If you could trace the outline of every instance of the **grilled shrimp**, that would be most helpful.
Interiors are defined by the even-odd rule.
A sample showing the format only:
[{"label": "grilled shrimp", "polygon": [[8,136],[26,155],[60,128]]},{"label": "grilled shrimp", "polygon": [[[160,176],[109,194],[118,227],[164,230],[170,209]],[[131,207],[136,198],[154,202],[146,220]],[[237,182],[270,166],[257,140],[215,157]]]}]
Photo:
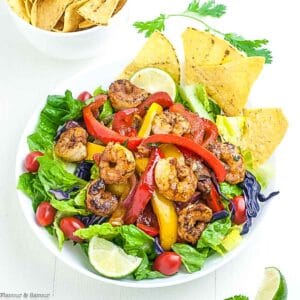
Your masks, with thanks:
[{"label": "grilled shrimp", "polygon": [[197,179],[194,173],[190,167],[186,165],[183,160],[178,160],[175,158],[170,157],[168,158],[159,160],[156,166],[155,171],[155,181],[158,188],[159,192],[167,198],[174,201],[180,201],[185,202],[189,200],[194,193],[196,189],[197,183]]},{"label": "grilled shrimp", "polygon": [[111,192],[105,191],[105,185],[103,180],[101,179],[96,179],[89,184],[87,190],[86,205],[88,210],[99,216],[108,216],[112,214],[116,209],[118,205],[118,200],[117,196],[113,195]]},{"label": "grilled shrimp", "polygon": [[135,160],[133,155],[131,151],[122,146],[118,143],[109,143],[106,147],[104,151],[101,155],[99,162],[100,176],[105,182],[107,184],[119,183],[123,183],[127,181],[133,174],[135,170]]},{"label": "grilled shrimp", "polygon": [[71,162],[77,162],[83,160],[87,155],[87,149],[86,147],[88,135],[85,129],[79,126],[75,126],[77,127],[72,127],[63,132],[56,143],[54,149],[55,154],[66,161]]},{"label": "grilled shrimp", "polygon": [[128,80],[116,80],[110,85],[108,93],[108,96],[111,102],[113,107],[117,110],[122,110],[136,107],[140,104],[149,96],[148,92],[134,85]]},{"label": "grilled shrimp", "polygon": [[243,181],[245,176],[245,171],[246,171],[243,159],[238,149],[235,145],[228,143],[217,143],[213,145],[211,145],[209,150],[213,152],[220,160],[224,162],[227,173],[225,180],[226,181],[231,184],[236,184]]},{"label": "grilled shrimp", "polygon": [[192,244],[196,244],[207,224],[211,219],[213,214],[211,209],[202,203],[196,203],[190,204],[181,210],[178,214],[178,235],[180,239],[187,242]]},{"label": "grilled shrimp", "polygon": [[155,116],[155,117],[152,124],[152,132],[155,134],[165,134],[172,133],[181,136],[190,132],[191,130],[191,126],[188,120],[180,114],[173,112],[165,111],[161,113]]}]

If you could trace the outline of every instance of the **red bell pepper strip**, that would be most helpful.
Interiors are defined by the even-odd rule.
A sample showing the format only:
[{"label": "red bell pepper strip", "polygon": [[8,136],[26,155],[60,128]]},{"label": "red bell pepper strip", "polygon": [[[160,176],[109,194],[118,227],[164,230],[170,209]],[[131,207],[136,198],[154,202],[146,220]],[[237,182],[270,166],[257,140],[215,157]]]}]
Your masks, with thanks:
[{"label": "red bell pepper strip", "polygon": [[207,205],[212,209],[213,213],[218,212],[224,209],[224,207],[220,199],[220,197],[218,193],[213,185],[211,185],[211,189],[210,193],[206,199]]},{"label": "red bell pepper strip", "polygon": [[156,92],[148,97],[145,101],[141,103],[138,107],[139,114],[143,117],[150,106],[154,102],[158,104],[164,108],[167,108],[173,105],[174,104],[171,98],[168,93],[164,92]]},{"label": "red bell pepper strip", "polygon": [[202,146],[196,143],[192,140],[188,138],[179,136],[172,134],[156,134],[144,139],[142,144],[147,146],[147,144],[156,143],[168,143],[183,147],[194,152],[196,154],[213,170],[219,182],[224,182],[226,175],[226,171],[224,166],[220,160],[212,153],[206,149]]},{"label": "red bell pepper strip", "polygon": [[147,226],[147,225],[141,223],[137,223],[137,225],[136,226],[147,234],[153,237],[157,236],[159,234],[159,230],[156,228],[151,226]]},{"label": "red bell pepper strip", "polygon": [[136,136],[137,132],[136,128],[134,128],[133,123],[134,114],[139,109],[135,108],[131,108],[129,109],[123,110],[116,113],[112,122],[112,129],[117,132],[124,136],[126,136],[131,137]]},{"label": "red bell pepper strip", "polygon": [[142,175],[138,184],[134,195],[131,202],[128,206],[128,210],[125,219],[125,224],[131,224],[135,223],[140,214],[141,214],[150,200],[155,189],[155,185],[154,172],[155,167],[160,158],[164,157],[162,153],[158,147],[152,150],[146,169]]},{"label": "red bell pepper strip", "polygon": [[207,119],[199,117],[198,115],[187,110],[186,110],[182,104],[174,104],[168,109],[172,112],[175,112],[180,114],[184,117],[190,122],[192,129],[193,139],[196,143],[200,143],[203,147],[207,146],[210,143],[214,141],[218,138],[218,130],[215,124],[211,121]]},{"label": "red bell pepper strip", "polygon": [[107,98],[107,95],[99,95],[95,101],[83,109],[83,117],[88,133],[101,141],[106,144],[112,142],[127,143],[127,147],[131,150],[135,150],[142,140],[136,137],[129,137],[123,136],[116,132],[110,129],[97,120],[95,116],[98,114],[98,109],[103,105]]}]

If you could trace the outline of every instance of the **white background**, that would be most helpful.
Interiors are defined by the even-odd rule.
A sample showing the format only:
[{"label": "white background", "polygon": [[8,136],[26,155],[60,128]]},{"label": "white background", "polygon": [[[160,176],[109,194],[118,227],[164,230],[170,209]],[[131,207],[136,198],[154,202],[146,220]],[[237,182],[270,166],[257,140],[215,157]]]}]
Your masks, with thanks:
[{"label": "white background", "polygon": [[[0,5],[0,172],[0,292],[26,293],[50,293],[52,299],[167,299],[188,299],[221,300],[229,296],[241,293],[253,298],[260,282],[264,267],[269,266],[277,266],[284,274],[287,280],[289,289],[289,299],[294,300],[300,299],[300,289],[296,271],[300,269],[298,243],[299,245],[299,149],[296,144],[299,137],[299,88],[300,84],[299,67],[299,18],[295,1],[248,0],[238,1],[222,1],[228,5],[228,14],[221,19],[213,22],[221,31],[234,31],[250,38],[268,38],[274,55],[274,64],[266,66],[251,94],[251,100],[258,106],[282,106],[288,118],[290,127],[285,139],[276,152],[277,169],[277,185],[281,192],[280,196],[272,201],[267,216],[252,242],[237,258],[217,271],[204,278],[182,285],[152,290],[144,290],[115,287],[85,277],[69,268],[50,254],[32,233],[23,216],[16,196],[14,171],[15,157],[19,138],[26,123],[32,112],[39,103],[44,100],[49,91],[63,80],[86,67],[103,61],[115,60],[128,50],[133,55],[144,41],[142,35],[138,35],[131,28],[132,20],[152,18],[164,10],[177,12],[189,2],[176,0],[152,1],[131,0],[131,21],[128,25],[128,42],[112,49],[105,49],[98,58],[82,61],[65,61],[52,59],[36,51],[17,31],[1,0]],[[167,22],[167,34],[175,44],[179,45],[180,34],[184,26],[194,23],[174,19]]]}]

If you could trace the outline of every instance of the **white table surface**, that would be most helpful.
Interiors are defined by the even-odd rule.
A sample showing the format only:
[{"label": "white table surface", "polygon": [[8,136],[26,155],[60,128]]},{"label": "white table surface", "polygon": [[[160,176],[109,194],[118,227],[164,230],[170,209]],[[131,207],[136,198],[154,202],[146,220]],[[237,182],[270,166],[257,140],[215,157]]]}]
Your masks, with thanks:
[{"label": "white table surface", "polygon": [[[89,65],[100,62],[105,56],[83,61],[63,61],[50,58],[36,51],[17,31],[1,0],[0,5],[0,128],[1,132],[0,153],[0,298],[2,293],[37,293],[50,294],[50,299],[104,299],[108,300],[123,299],[190,299],[221,300],[226,297],[241,293],[253,298],[261,279],[264,267],[269,266],[277,266],[285,274],[289,289],[289,299],[295,300],[300,299],[300,288],[296,270],[300,269],[299,256],[299,226],[297,221],[299,208],[299,156],[296,142],[299,137],[299,84],[299,33],[297,24],[299,19],[295,1],[279,1],[263,0],[224,1],[228,6],[228,14],[220,20],[214,22],[222,31],[236,31],[250,38],[268,38],[274,55],[274,64],[266,66],[251,94],[252,101],[258,106],[263,101],[264,105],[275,106],[282,106],[289,119],[290,128],[284,141],[277,150],[277,185],[282,193],[270,205],[264,224],[260,227],[254,240],[242,253],[231,262],[209,276],[181,285],[153,290],[124,288],[108,285],[88,278],[74,271],[51,255],[31,231],[21,211],[16,195],[14,170],[15,156],[20,135],[31,113],[49,91],[63,80]],[[129,0],[133,6],[131,20],[150,18],[159,14],[164,7],[175,11],[189,2],[180,0],[149,1]],[[143,37],[135,33],[128,23],[128,34],[130,42],[123,49],[134,53],[143,42]],[[174,20],[168,22],[168,34],[172,40],[178,38],[184,25],[193,23]],[[109,58],[114,59],[119,56],[118,49],[110,49]]]}]

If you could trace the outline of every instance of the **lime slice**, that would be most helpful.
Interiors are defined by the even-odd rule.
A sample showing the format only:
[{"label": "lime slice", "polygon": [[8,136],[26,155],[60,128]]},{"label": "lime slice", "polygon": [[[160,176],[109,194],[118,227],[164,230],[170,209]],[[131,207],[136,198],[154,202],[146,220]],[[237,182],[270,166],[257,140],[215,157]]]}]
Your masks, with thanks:
[{"label": "lime slice", "polygon": [[111,242],[101,238],[94,236],[90,241],[88,250],[88,254],[90,262],[95,269],[102,275],[111,278],[121,278],[126,276],[130,274],[135,271],[140,264],[142,260],[141,258],[129,255],[126,254],[123,249],[117,246]]},{"label": "lime slice", "polygon": [[130,81],[135,85],[139,87],[144,89],[150,93],[153,93],[161,91],[167,92],[173,100],[175,100],[177,92],[176,84],[170,75],[161,69],[149,67],[150,68],[145,68],[138,71],[131,77]]},{"label": "lime slice", "polygon": [[256,296],[255,300],[283,300],[287,299],[287,287],[286,282],[284,277],[278,269],[274,267],[269,267],[265,269],[265,271],[264,278],[260,288]]}]

